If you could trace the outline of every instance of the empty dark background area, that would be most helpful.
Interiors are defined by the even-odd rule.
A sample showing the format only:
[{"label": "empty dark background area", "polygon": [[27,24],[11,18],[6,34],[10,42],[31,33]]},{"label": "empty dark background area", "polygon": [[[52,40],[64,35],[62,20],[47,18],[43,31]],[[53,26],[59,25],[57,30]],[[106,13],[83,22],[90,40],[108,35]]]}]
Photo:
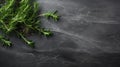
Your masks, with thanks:
[{"label": "empty dark background area", "polygon": [[41,18],[42,24],[44,27],[49,28],[54,32],[54,36],[49,38],[48,38],[35,34],[27,38],[34,40],[36,44],[35,43],[36,48],[31,48],[22,42],[22,40],[18,39],[15,35],[11,36],[10,35],[10,40],[15,44],[11,47],[6,47],[0,46],[0,67],[120,67],[120,17],[120,0],[38,0],[38,4],[39,2],[40,4],[41,13],[45,13],[43,12],[58,10],[58,14],[61,16],[60,21],[56,22],[52,20],[47,20],[43,18]]}]

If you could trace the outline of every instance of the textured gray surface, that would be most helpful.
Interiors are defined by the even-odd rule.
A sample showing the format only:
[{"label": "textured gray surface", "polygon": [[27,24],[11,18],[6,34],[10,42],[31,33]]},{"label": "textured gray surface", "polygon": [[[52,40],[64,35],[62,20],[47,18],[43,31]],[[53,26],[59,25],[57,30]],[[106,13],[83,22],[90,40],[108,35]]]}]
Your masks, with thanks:
[{"label": "textured gray surface", "polygon": [[52,20],[48,21],[49,20],[42,19],[43,23],[44,26],[51,29],[53,32],[54,30],[54,36],[50,38],[41,37],[37,35],[30,36],[29,38],[34,40],[36,43],[36,47],[37,48],[33,49],[25,45],[21,40],[17,39],[16,38],[15,36],[11,36],[11,41],[13,41],[15,45],[12,48],[0,47],[0,67],[120,67],[120,17],[120,1],[118,0],[38,0],[38,1],[41,5],[42,12],[52,11],[57,10],[59,11],[59,15],[61,15],[61,18],[59,22],[53,22]]}]

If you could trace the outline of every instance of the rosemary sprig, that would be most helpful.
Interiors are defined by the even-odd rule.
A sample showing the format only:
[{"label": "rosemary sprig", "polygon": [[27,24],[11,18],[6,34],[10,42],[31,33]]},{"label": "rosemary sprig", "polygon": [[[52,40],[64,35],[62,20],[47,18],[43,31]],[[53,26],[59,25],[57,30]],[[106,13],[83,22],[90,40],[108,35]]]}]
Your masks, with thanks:
[{"label": "rosemary sprig", "polygon": [[13,46],[12,45],[11,41],[10,41],[4,37],[2,36],[4,35],[0,35],[0,40],[3,44],[3,45],[11,47],[9,46]]},{"label": "rosemary sprig", "polygon": [[28,40],[22,33],[18,33],[23,40],[24,40],[27,45],[28,43],[28,46],[32,47],[36,47],[33,45],[35,44],[32,40]]},{"label": "rosemary sprig", "polygon": [[56,21],[60,20],[59,19],[59,17],[56,13],[58,12],[56,11],[54,12],[49,12],[41,14],[40,16],[43,16],[47,18],[47,19],[51,18],[55,20]]},{"label": "rosemary sprig", "polygon": [[53,35],[53,33],[49,30],[44,28],[40,30],[42,31],[41,32],[43,35],[48,37]]}]

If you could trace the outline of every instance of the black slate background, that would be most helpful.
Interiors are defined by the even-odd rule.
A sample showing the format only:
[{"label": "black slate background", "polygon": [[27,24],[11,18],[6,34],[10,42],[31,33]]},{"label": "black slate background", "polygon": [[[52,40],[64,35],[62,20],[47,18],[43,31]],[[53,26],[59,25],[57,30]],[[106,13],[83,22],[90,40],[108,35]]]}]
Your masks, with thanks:
[{"label": "black slate background", "polygon": [[36,34],[33,35],[28,37],[36,42],[36,47],[33,49],[24,44],[22,41],[14,36],[15,35],[11,36],[11,40],[14,44],[14,46],[10,48],[0,46],[0,67],[120,67],[120,6],[120,0],[37,0],[40,4],[42,14],[44,12],[58,10],[58,14],[62,17],[61,18],[59,22],[53,22],[53,20],[50,20],[42,19],[43,24],[46,28],[50,28],[54,33],[54,36],[50,38],[42,37]]}]

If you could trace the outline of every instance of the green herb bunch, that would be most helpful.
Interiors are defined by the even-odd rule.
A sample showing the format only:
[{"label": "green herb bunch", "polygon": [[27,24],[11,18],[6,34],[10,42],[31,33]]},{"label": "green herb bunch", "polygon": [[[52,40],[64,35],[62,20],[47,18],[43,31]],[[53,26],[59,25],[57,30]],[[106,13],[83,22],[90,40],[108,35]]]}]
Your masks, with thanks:
[{"label": "green herb bunch", "polygon": [[55,12],[51,12],[40,14],[39,13],[39,4],[36,2],[31,1],[33,0],[5,0],[5,1],[3,4],[1,1],[0,6],[0,31],[2,32],[0,36],[0,41],[4,44],[2,45],[8,46],[12,46],[12,42],[6,37],[8,37],[10,33],[14,33],[18,35],[18,38],[19,36],[22,40],[23,38],[23,41],[31,47],[34,47],[34,42],[31,40],[27,39],[27,34],[34,33],[38,33],[42,35],[47,36],[47,37],[52,35],[53,33],[48,29],[42,28],[41,25],[40,17],[42,17],[42,16],[47,18],[51,18],[55,20],[56,21],[58,21],[59,17],[56,13],[56,10]]}]

